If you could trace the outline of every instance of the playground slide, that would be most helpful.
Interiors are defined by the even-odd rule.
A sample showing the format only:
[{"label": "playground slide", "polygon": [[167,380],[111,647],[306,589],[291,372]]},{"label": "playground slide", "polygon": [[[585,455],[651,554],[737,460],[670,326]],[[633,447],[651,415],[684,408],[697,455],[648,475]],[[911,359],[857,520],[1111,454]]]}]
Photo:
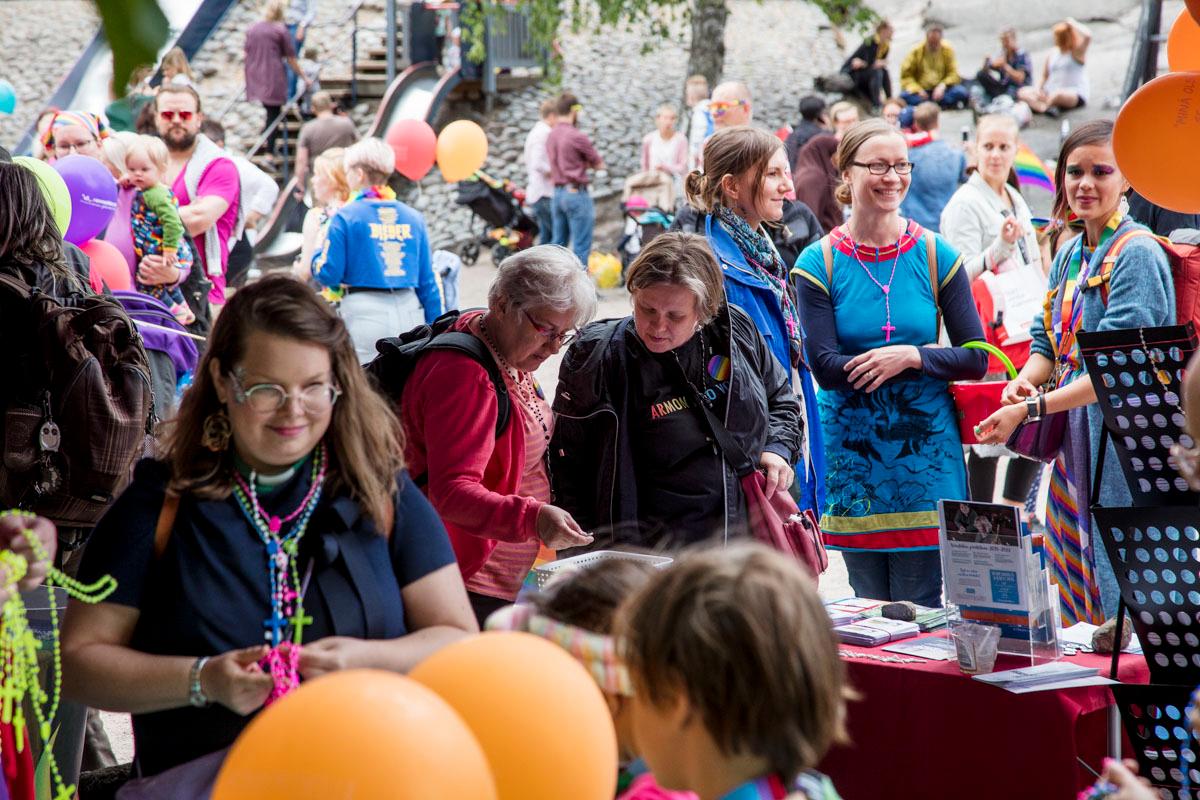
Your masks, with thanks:
[{"label": "playground slide", "polygon": [[[68,72],[52,96],[45,101],[44,106],[65,109],[103,110],[110,101],[109,87],[112,79],[112,55],[107,42],[98,31],[85,51]],[[170,32],[160,55],[173,46],[179,46],[191,60],[237,0],[159,0],[159,4],[168,21]],[[19,154],[27,154],[31,151],[35,130],[32,126],[24,134],[16,149]]]},{"label": "playground slide", "polygon": [[[423,62],[409,67],[393,80],[381,101],[375,117],[365,135],[382,138],[390,126],[400,119],[422,119],[432,124],[443,101],[461,79],[458,69],[439,74],[438,64],[431,62]],[[261,269],[283,267],[292,262],[301,249],[302,235],[298,232],[285,230],[289,221],[303,200],[296,197],[296,182],[293,177],[281,193],[281,198],[261,237],[255,245],[255,254]]]}]

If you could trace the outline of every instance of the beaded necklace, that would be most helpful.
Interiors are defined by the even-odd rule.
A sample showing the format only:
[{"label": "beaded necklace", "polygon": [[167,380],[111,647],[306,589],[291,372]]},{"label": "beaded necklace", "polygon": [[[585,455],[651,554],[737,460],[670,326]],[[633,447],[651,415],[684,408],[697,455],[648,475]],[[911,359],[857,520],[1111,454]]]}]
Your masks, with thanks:
[{"label": "beaded necklace", "polygon": [[[885,343],[890,342],[891,333],[897,329],[891,324],[890,290],[894,281],[900,253],[901,241],[897,241],[894,246],[896,251],[889,279],[887,284],[883,284],[875,277],[859,255],[857,242],[851,239],[849,244],[857,262],[871,282],[875,284],[882,292],[885,300],[886,318],[885,325],[880,327],[885,335]],[[880,248],[875,247],[875,259],[878,263]]]},{"label": "beaded necklace", "polygon": [[389,201],[397,199],[395,191],[386,185],[371,185],[356,192],[350,196],[348,203],[354,202],[361,199],[372,200],[385,200]]},{"label": "beaded necklace", "polygon": [[[70,800],[75,797],[75,785],[65,785],[54,758],[51,745],[51,722],[57,716],[61,693],[62,673],[58,615],[52,589],[56,586],[62,588],[69,596],[88,604],[103,602],[117,587],[115,579],[107,575],[91,584],[84,584],[54,568],[49,568],[45,582],[49,592],[50,642],[52,653],[52,672],[51,689],[49,693],[40,684],[37,654],[42,646],[29,626],[26,609],[17,584],[25,576],[29,565],[25,558],[7,549],[0,552],[1,581],[8,594],[0,619],[0,695],[4,699],[0,711],[0,722],[13,725],[17,752],[23,750],[27,722],[24,715],[24,701],[29,698],[37,728],[31,734],[39,736],[55,792],[53,800]],[[34,554],[36,561],[50,563],[50,557],[37,535],[27,527],[22,533]],[[21,511],[2,511],[0,516],[33,519],[36,515]]]},{"label": "beaded necklace", "polygon": [[[267,701],[268,705],[299,686],[299,661],[304,627],[312,622],[312,618],[304,613],[303,591],[296,563],[300,541],[320,500],[328,469],[328,454],[323,444],[319,444],[313,461],[310,489],[298,507],[285,517],[269,515],[261,506],[256,491],[257,475],[252,470],[248,481],[235,471],[234,495],[242,512],[265,546],[267,553],[267,566],[271,614],[264,622],[264,637],[271,647],[262,664],[274,678],[274,687]],[[282,525],[297,520],[286,535],[279,536]],[[291,640],[285,642],[283,633],[289,626],[292,630]]]},{"label": "beaded necklace", "polygon": [[481,336],[499,363],[503,371],[508,375],[523,405],[531,411],[542,428],[547,445],[551,440],[550,428],[541,410],[538,400],[543,397],[531,373],[523,373],[514,367],[502,356],[498,347],[493,340],[486,327],[485,320],[481,317],[478,325]]}]

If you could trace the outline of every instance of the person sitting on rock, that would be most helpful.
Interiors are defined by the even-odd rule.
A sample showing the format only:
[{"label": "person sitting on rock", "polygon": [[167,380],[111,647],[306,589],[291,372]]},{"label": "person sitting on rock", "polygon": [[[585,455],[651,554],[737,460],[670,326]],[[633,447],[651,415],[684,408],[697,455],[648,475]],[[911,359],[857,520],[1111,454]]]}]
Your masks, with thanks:
[{"label": "person sitting on rock", "polygon": [[958,72],[955,50],[943,38],[944,27],[938,22],[930,22],[925,29],[925,41],[909,52],[901,66],[901,96],[909,105],[901,119],[902,125],[907,128],[912,122],[912,109],[929,99],[945,109],[963,108],[970,97]]},{"label": "person sitting on rock", "polygon": [[1001,54],[985,59],[984,66],[976,75],[976,79],[989,101],[1006,94],[1015,99],[1020,88],[1029,85],[1032,79],[1032,66],[1028,53],[1018,46],[1016,28],[1009,27],[1000,32]]},{"label": "person sitting on rock", "polygon": [[894,34],[894,28],[888,20],[883,19],[876,26],[875,33],[866,39],[851,55],[841,67],[841,72],[851,77],[855,87],[851,94],[856,95],[868,103],[873,111],[879,109],[883,101],[892,95],[892,85],[887,64],[891,41]]}]

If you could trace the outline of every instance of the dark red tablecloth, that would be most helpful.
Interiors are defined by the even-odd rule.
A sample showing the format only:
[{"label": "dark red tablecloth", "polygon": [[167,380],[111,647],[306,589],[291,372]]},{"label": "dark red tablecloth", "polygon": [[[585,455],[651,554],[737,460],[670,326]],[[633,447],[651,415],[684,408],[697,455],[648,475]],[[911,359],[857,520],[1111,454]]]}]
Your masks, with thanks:
[{"label": "dark red tablecloth", "polygon": [[[974,680],[960,672],[956,662],[889,663],[844,657],[850,682],[862,699],[849,705],[848,720],[853,746],[834,748],[819,767],[831,777],[844,800],[985,800],[1071,800],[1095,778],[1077,763],[1077,755],[1097,771],[1107,751],[1107,710],[1113,699],[1106,685],[1017,695]],[[1118,675],[1122,682],[1147,683],[1150,673],[1141,655],[1122,655]],[[1098,668],[1107,677],[1111,658],[1081,653],[1065,660]],[[1001,655],[996,670],[1020,667],[1020,661]],[[842,650],[891,655],[879,649],[841,645]]]}]

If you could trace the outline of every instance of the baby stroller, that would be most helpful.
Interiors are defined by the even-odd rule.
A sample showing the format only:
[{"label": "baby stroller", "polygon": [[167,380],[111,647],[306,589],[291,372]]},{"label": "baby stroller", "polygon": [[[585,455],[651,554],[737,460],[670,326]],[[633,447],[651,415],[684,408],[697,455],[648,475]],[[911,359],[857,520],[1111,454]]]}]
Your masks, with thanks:
[{"label": "baby stroller", "polygon": [[481,236],[473,238],[463,245],[460,255],[464,264],[469,265],[476,263],[482,245],[490,245],[493,261],[497,263],[510,254],[531,247],[538,232],[538,226],[535,220],[523,211],[524,194],[511,181],[499,181],[478,170],[471,179],[459,182],[455,201],[457,205],[469,207],[474,217],[480,218],[487,226]]},{"label": "baby stroller", "polygon": [[622,274],[634,260],[642,247],[658,235],[668,230],[674,220],[674,216],[656,206],[651,206],[642,195],[631,195],[621,206],[625,219],[625,226],[617,247],[622,267]]}]

